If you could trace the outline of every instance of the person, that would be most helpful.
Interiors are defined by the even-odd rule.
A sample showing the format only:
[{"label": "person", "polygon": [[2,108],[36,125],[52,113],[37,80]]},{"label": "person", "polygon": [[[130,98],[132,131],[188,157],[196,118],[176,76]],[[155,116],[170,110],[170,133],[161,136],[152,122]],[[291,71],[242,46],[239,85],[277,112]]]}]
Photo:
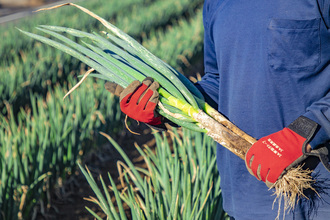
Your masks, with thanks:
[{"label": "person", "polygon": [[[205,74],[196,85],[210,101],[216,103],[218,110],[237,126],[250,135],[259,140],[249,149],[245,162],[221,146],[217,147],[217,163],[220,175],[224,210],[235,220],[261,220],[276,219],[278,210],[273,207],[274,191],[266,187],[271,185],[290,167],[303,162],[308,156],[308,152],[315,152],[322,147],[326,156],[330,136],[330,0],[278,0],[270,1],[258,0],[254,1],[234,0],[205,0],[203,17],[204,27],[204,60]],[[312,164],[314,171],[312,175],[325,184],[319,191],[319,196],[312,192],[306,192],[307,198],[300,199],[294,210],[285,215],[285,219],[312,219],[325,220],[330,218],[330,189],[327,185],[330,175],[326,168],[327,164],[322,165],[319,160],[314,159]],[[155,126],[162,125],[162,119],[154,113],[157,100],[153,97],[151,103],[147,103],[150,97],[155,96],[158,84],[149,79],[142,83],[127,87],[121,95],[122,110],[131,117]],[[148,112],[138,119],[135,113],[141,110],[137,103],[140,98],[144,105],[148,105]],[[133,96],[135,101],[131,106],[127,104]],[[141,99],[146,90],[149,95]],[[153,89],[147,90],[151,84]]]}]

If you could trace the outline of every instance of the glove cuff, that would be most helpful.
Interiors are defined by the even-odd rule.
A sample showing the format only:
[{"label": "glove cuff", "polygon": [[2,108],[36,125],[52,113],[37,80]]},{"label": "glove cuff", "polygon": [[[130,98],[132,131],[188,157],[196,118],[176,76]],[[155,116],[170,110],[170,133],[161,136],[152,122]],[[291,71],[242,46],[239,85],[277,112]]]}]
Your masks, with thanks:
[{"label": "glove cuff", "polygon": [[279,178],[281,178],[285,172],[291,168],[296,166],[306,159],[309,155],[306,152],[306,147],[308,143],[309,143],[316,133],[319,126],[317,123],[310,119],[304,116],[300,116],[287,127],[287,128],[291,130],[302,137],[306,139],[305,140],[302,146],[302,156],[298,158],[287,167],[285,169],[282,173]]},{"label": "glove cuff", "polygon": [[319,126],[317,123],[310,119],[304,116],[300,116],[288,126],[288,128],[306,139],[306,143],[307,143],[312,139],[316,132]]}]

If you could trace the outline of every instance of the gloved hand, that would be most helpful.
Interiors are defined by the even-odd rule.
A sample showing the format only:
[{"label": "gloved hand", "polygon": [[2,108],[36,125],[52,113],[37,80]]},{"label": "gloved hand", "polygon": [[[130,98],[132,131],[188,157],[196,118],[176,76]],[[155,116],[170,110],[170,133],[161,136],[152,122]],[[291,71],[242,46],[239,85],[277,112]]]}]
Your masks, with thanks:
[{"label": "gloved hand", "polygon": [[[262,138],[255,143],[248,151],[245,158],[245,162],[249,172],[259,180],[264,181],[269,188],[289,169],[299,164],[309,156],[318,156],[321,158],[319,153],[313,150],[310,154],[306,152],[306,147],[317,130],[318,124],[311,120],[303,116],[301,116],[287,127],[280,131]],[[320,152],[323,154],[328,152]]]},{"label": "gloved hand", "polygon": [[120,107],[123,113],[132,118],[138,121],[146,123],[150,125],[161,125],[161,117],[157,114],[155,110],[159,99],[159,94],[157,90],[159,86],[158,82],[154,81],[151,77],[147,77],[141,83],[137,80],[128,85],[125,89],[117,84],[112,82],[107,82],[104,87],[110,92],[114,94],[120,98]]}]

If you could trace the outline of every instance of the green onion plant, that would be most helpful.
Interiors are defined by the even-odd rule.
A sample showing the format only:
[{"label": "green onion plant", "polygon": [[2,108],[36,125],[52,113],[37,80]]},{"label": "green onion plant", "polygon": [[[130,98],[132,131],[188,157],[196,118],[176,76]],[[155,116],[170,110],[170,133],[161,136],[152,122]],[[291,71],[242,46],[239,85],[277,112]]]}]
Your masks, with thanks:
[{"label": "green onion plant", "polygon": [[[110,191],[101,175],[98,179],[102,185],[99,187],[91,172],[87,168],[79,167],[95,193],[95,197],[91,197],[86,199],[97,204],[108,219],[122,220],[127,219],[180,219],[185,220],[196,219],[213,219],[224,220],[228,218],[222,207],[222,202],[220,184],[220,178],[216,166],[216,160],[215,156],[216,148],[214,141],[209,137],[199,132],[193,132],[186,129],[182,130],[181,136],[175,128],[170,133],[170,137],[172,146],[169,145],[168,137],[164,134],[155,133],[156,145],[155,152],[146,145],[143,149],[137,145],[135,146],[144,160],[147,168],[136,167],[116,142],[107,134],[103,134],[121,155],[125,163],[120,161],[117,163],[120,171],[120,183],[119,187],[109,173],[108,176],[108,182],[110,182]],[[98,215],[89,208],[86,207],[93,216],[97,219],[101,219]],[[115,197],[115,204],[111,197]],[[128,209],[122,204],[126,204],[129,208]]]},{"label": "green onion plant", "polygon": [[[16,118],[11,107],[8,116],[0,115],[0,212],[0,219],[33,219],[37,212],[35,208],[38,203],[45,203],[50,204],[50,192],[56,185],[59,178],[64,181],[68,174],[74,173],[76,166],[76,161],[80,161],[82,156],[97,144],[95,136],[100,131],[106,129],[114,133],[115,129],[121,129],[123,117],[117,104],[117,99],[112,95],[105,94],[104,82],[100,81],[96,83],[91,79],[86,81],[75,95],[63,101],[63,97],[71,86],[78,82],[70,77],[66,86],[55,86],[54,90],[49,89],[45,100],[42,95],[30,93],[31,108],[21,109]],[[105,101],[97,104],[98,100]]]},{"label": "green onion plant", "polygon": [[[160,95],[160,99],[158,110],[160,114],[181,126],[189,129],[206,133],[214,139],[232,151],[243,159],[247,150],[255,140],[240,130],[214,109],[205,102],[203,96],[200,92],[188,79],[166,63],[158,58],[131,37],[109,22],[83,7],[72,3],[68,3],[50,8],[50,9],[57,8],[67,5],[75,6],[98,20],[105,26],[107,30],[100,33],[88,33],[71,28],[54,26],[41,25],[37,29],[58,40],[57,41],[35,34],[19,30],[29,36],[65,52],[87,64],[99,73],[92,76],[117,83],[125,88],[129,84],[135,80],[143,80],[146,76],[150,76],[160,83],[161,86],[158,91]],[[81,39],[81,43],[77,43],[62,34],[70,35]],[[176,113],[171,112],[167,106],[176,107]],[[188,117],[190,120],[183,120]]]}]

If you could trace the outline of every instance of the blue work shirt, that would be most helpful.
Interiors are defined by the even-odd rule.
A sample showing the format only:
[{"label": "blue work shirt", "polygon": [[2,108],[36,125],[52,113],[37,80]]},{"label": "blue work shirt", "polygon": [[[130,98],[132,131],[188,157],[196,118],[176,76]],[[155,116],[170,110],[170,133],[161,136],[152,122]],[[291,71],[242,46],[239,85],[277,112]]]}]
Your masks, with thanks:
[{"label": "blue work shirt", "polygon": [[[330,47],[330,0],[274,0],[270,1],[260,0],[249,1],[245,0],[206,0],[204,4],[204,24],[205,32],[204,53],[205,75],[198,84],[201,90],[209,96],[218,106],[218,110],[240,128],[250,135],[258,139],[283,129],[300,116],[303,115],[320,124],[320,129],[311,142],[313,148],[330,141]],[[277,203],[272,210],[274,200],[273,191],[268,189],[266,185],[248,173],[245,162],[223,147],[219,145],[217,155],[218,168],[220,173],[223,199],[223,206],[226,212],[237,220],[243,219],[260,220],[276,219],[277,214]],[[330,219],[330,198],[326,195],[330,190],[325,189],[325,193],[321,193],[319,198],[312,193],[309,200],[302,199],[294,211],[286,215],[286,219]],[[320,163],[313,172],[319,174],[318,179],[330,182],[330,175]]]}]

